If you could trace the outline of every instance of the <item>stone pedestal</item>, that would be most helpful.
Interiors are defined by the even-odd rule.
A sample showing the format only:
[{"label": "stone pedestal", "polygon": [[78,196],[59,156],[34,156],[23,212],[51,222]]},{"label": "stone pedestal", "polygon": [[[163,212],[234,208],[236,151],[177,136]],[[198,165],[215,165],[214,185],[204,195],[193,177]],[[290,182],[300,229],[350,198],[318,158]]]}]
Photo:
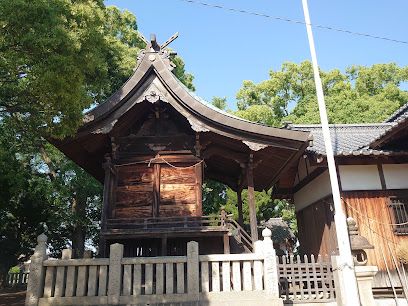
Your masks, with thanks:
[{"label": "stone pedestal", "polygon": [[375,305],[375,303],[372,291],[372,282],[374,277],[378,271],[378,266],[355,266],[355,272],[357,280],[360,299],[361,305],[364,306]]}]

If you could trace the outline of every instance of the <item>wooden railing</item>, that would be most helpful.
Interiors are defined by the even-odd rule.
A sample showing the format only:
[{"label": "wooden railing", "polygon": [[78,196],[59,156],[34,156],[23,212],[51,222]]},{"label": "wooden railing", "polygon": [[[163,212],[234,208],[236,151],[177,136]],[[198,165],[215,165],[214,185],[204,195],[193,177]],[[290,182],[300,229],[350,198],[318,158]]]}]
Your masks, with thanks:
[{"label": "wooden railing", "polygon": [[219,229],[222,225],[221,216],[186,216],[184,217],[174,217],[140,218],[135,218],[107,219],[107,229],[133,229],[159,231],[164,229],[175,230],[183,230],[187,229],[191,230],[200,229]]},{"label": "wooden railing", "polygon": [[133,230],[157,232],[164,231],[223,231],[221,230],[229,231],[231,235],[236,239],[238,243],[243,245],[244,249],[248,252],[253,252],[253,242],[249,234],[233,219],[231,215],[222,214],[215,216],[196,216],[174,217],[141,218],[132,218],[110,219],[107,220],[107,231],[128,230]]},{"label": "wooden railing", "polygon": [[253,242],[251,236],[234,220],[231,216],[227,216],[226,220],[226,224],[232,236],[237,240],[237,242],[242,244],[244,248],[247,252],[253,252]]},{"label": "wooden railing", "polygon": [[277,257],[278,272],[280,287],[280,294],[283,299],[287,301],[310,301],[335,301],[335,289],[332,264],[330,257],[326,257],[318,256],[317,258],[312,255],[310,257],[306,256],[300,257],[291,255],[293,256],[287,256]]}]

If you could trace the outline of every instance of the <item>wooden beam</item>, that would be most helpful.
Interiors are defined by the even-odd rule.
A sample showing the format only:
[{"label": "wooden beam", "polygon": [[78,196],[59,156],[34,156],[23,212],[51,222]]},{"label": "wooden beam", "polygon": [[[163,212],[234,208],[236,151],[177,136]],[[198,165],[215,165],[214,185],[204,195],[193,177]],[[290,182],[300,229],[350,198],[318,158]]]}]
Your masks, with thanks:
[{"label": "wooden beam", "polygon": [[247,172],[248,192],[248,200],[249,212],[250,222],[251,236],[253,243],[257,241],[258,239],[257,219],[256,216],[255,198],[254,191],[253,170],[253,154],[250,154],[250,156],[247,168]]},{"label": "wooden beam", "polygon": [[383,168],[381,163],[378,163],[377,166],[379,174],[382,190],[386,190],[387,189],[386,184]]}]

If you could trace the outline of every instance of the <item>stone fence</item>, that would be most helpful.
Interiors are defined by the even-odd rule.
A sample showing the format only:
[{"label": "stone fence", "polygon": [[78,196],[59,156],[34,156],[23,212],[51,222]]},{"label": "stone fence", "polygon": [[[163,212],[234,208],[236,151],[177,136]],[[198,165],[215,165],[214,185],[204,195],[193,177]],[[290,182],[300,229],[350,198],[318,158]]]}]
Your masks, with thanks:
[{"label": "stone fence", "polygon": [[255,242],[255,253],[237,254],[199,255],[198,242],[188,242],[186,256],[143,257],[123,258],[123,245],[119,244],[110,245],[110,258],[88,259],[71,259],[71,250],[64,250],[61,259],[48,259],[46,255],[46,235],[39,236],[35,252],[31,259],[30,275],[25,305],[146,305],[169,304],[198,305],[252,305],[263,303],[270,305],[284,305],[279,296],[278,278],[276,258],[269,230],[264,233],[264,240]]},{"label": "stone fence", "polygon": [[[264,230],[263,235],[264,240],[255,242],[255,252],[244,254],[227,254],[199,255],[199,247],[197,242],[188,242],[186,256],[143,257],[123,258],[123,244],[114,244],[110,246],[110,258],[71,259],[72,252],[68,249],[63,251],[61,259],[48,259],[46,252],[46,235],[40,235],[34,254],[31,258],[30,273],[27,290],[26,306],[49,305],[237,305],[243,306],[263,303],[271,306],[295,303],[299,305],[343,305],[342,297],[347,295],[347,289],[338,286],[343,266],[339,264],[337,255],[325,260],[310,258],[276,258],[272,243],[270,230]],[[373,277],[377,271],[376,267],[356,266],[355,269],[362,306],[374,305],[371,285]]]}]

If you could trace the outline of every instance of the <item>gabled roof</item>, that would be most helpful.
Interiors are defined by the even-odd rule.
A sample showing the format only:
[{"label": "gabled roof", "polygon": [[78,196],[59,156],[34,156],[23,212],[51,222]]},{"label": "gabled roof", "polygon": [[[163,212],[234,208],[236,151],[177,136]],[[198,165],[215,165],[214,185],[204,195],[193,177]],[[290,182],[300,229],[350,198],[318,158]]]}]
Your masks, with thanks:
[{"label": "gabled roof", "polygon": [[[394,123],[379,123],[377,124],[335,124],[329,125],[332,145],[335,156],[362,155],[372,155],[387,154],[388,152],[370,149],[369,144],[394,126]],[[313,145],[308,147],[307,151],[315,154],[326,155],[321,125],[313,124],[308,125],[289,125],[292,130],[307,131],[311,132],[313,136]]]},{"label": "gabled roof", "polygon": [[[102,122],[112,113],[120,108],[124,108],[120,114],[121,115],[127,111],[136,104],[142,102],[142,100],[135,101],[132,97],[139,91],[139,95],[150,94],[148,88],[141,88],[144,92],[143,94],[140,89],[143,84],[150,85],[145,80],[156,76],[173,99],[183,107],[182,114],[190,121],[204,129],[221,132],[233,136],[239,132],[239,138],[246,138],[250,141],[257,139],[271,145],[278,139],[281,140],[304,142],[309,139],[309,134],[302,132],[287,130],[289,129],[271,127],[248,121],[225,112],[209,104],[189,91],[175,76],[171,71],[169,65],[165,63],[166,59],[162,53],[154,52],[145,52],[138,64],[134,73],[124,85],[105,102],[99,105],[90,111],[85,115],[85,124],[80,128],[79,133],[87,131],[91,133],[97,133],[101,131],[93,127]],[[114,126],[115,122],[118,118],[116,116],[103,124],[104,128],[108,129]],[[171,97],[157,97],[165,100]]]},{"label": "gabled roof", "polygon": [[408,150],[408,103],[407,103],[397,110],[393,115],[385,121],[394,124],[390,129],[388,129],[378,137],[370,142],[369,147],[375,149],[388,149],[392,148],[397,149],[397,148],[401,149]]},{"label": "gabled roof", "polygon": [[406,104],[402,106],[393,113],[385,122],[399,122],[408,118],[408,103],[406,103]]},{"label": "gabled roof", "polygon": [[[217,148],[209,148],[218,153],[222,150],[230,150],[235,157],[248,156],[252,152],[255,166],[254,173],[254,180],[255,188],[259,190],[268,188],[277,181],[280,175],[299,158],[308,145],[311,138],[309,132],[297,131],[284,128],[275,128],[247,121],[220,110],[211,105],[188,90],[175,76],[171,71],[172,67],[168,51],[155,48],[150,45],[139,54],[137,66],[133,74],[123,86],[106,101],[85,114],[84,123],[75,136],[60,141],[52,140],[53,144],[79,165],[103,182],[102,164],[104,160],[104,155],[110,152],[112,137],[129,127],[131,123],[139,120],[151,105],[157,103],[166,103],[171,106],[182,120],[196,133],[201,134],[200,138],[214,143]],[[213,176],[220,179],[224,176],[230,176],[234,173],[234,182],[240,181],[240,164],[235,164],[236,160],[231,160],[229,165],[225,163],[222,156],[218,161],[206,161],[207,167],[207,172],[214,174],[213,170],[218,170],[219,174]]]}]

